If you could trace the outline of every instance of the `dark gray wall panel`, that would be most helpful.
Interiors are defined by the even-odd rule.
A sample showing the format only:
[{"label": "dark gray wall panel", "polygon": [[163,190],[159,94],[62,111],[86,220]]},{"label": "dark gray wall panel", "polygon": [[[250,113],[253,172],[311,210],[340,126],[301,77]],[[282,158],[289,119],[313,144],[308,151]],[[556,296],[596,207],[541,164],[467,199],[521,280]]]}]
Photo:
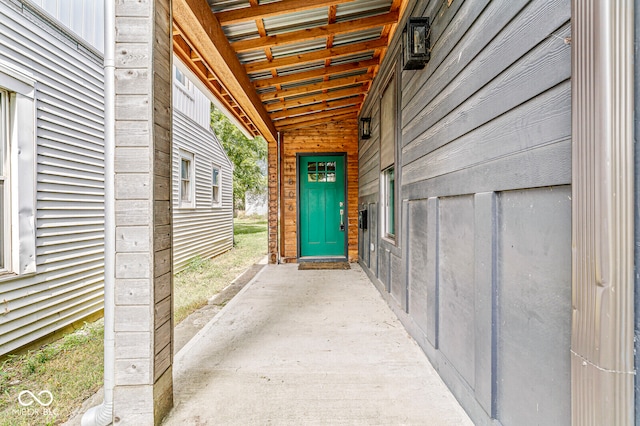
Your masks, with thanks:
[{"label": "dark gray wall panel", "polygon": [[404,277],[404,265],[401,257],[391,253],[390,258],[390,277],[389,282],[390,288],[390,292],[400,307],[404,310],[406,310],[406,289]]},{"label": "dark gray wall panel", "polygon": [[498,316],[498,419],[506,425],[561,425],[570,423],[570,337],[571,303],[571,192],[570,186],[503,192],[498,198],[499,225],[498,262],[498,289],[499,293]]},{"label": "dark gray wall panel", "polygon": [[[377,207],[377,203],[370,203],[368,209],[369,213],[369,243],[370,245],[369,250],[370,268],[373,273],[377,278],[379,276],[378,265],[378,253],[379,249],[378,242],[378,234],[377,230],[378,228]],[[373,243],[373,251],[371,245]]]},{"label": "dark gray wall panel", "polygon": [[473,386],[475,379],[475,357],[474,350],[468,346],[474,342],[474,301],[475,297],[474,282],[474,212],[472,195],[440,199],[439,224],[439,344],[443,353],[467,382]]},{"label": "dark gray wall panel", "polygon": [[416,323],[426,335],[428,328],[427,301],[430,296],[427,290],[429,277],[427,273],[427,259],[435,254],[435,250],[429,250],[427,238],[427,219],[428,217],[427,200],[419,200],[408,203],[408,214],[409,218],[407,242],[408,242],[408,249],[407,253],[408,259],[408,312],[413,318]]},{"label": "dark gray wall panel", "polygon": [[[634,4],[635,18],[634,16],[635,32],[635,56],[634,54],[635,64],[634,74],[635,80],[634,94],[635,102],[635,124],[634,128],[635,148],[635,204],[634,208],[635,212],[635,315],[635,367],[636,371],[640,371],[640,263],[640,0],[635,0]],[[636,373],[634,384],[635,386],[635,420],[636,424],[640,424],[640,381]]]},{"label": "dark gray wall panel", "polygon": [[428,322],[427,337],[430,342],[435,348],[439,348],[438,334],[439,330],[439,244],[439,199],[435,197],[427,199],[427,246],[432,248],[427,254],[427,294],[433,296],[428,298],[427,303],[427,316]]},{"label": "dark gray wall panel", "polygon": [[378,252],[378,278],[383,284],[386,291],[389,292],[390,274],[390,260],[391,252],[382,245],[380,245]]},{"label": "dark gray wall panel", "polygon": [[494,396],[496,331],[494,327],[495,311],[497,296],[495,275],[496,255],[496,194],[492,192],[475,194],[474,204],[475,222],[474,248],[475,310],[474,314],[475,332],[475,396],[487,414],[495,417],[495,400]]}]

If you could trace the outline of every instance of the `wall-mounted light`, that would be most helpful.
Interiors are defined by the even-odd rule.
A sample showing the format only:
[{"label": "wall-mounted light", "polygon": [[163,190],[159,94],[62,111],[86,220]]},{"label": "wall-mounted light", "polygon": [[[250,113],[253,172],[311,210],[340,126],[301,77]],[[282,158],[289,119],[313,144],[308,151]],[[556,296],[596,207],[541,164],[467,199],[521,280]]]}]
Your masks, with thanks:
[{"label": "wall-mounted light", "polygon": [[361,118],[360,120],[361,124],[361,139],[369,139],[371,135],[371,120],[370,116],[365,118]]},{"label": "wall-mounted light", "polygon": [[430,40],[429,35],[430,26],[428,17],[413,17],[408,19],[407,25],[403,32],[403,41],[402,45],[403,51],[403,70],[415,70],[424,68],[430,57]]}]

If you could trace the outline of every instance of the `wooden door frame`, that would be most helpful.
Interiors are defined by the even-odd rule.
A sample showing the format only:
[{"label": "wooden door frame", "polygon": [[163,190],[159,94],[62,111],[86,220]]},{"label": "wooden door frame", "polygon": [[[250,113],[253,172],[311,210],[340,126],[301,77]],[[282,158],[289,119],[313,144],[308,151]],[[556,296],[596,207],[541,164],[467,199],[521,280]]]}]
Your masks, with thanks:
[{"label": "wooden door frame", "polygon": [[[333,260],[344,260],[348,261],[349,255],[348,249],[349,237],[348,239],[349,232],[348,187],[348,152],[298,152],[296,156],[296,239],[297,250],[296,257],[299,264],[302,261],[307,262]],[[344,179],[344,208],[346,215],[344,235],[344,241],[343,256],[311,256],[305,257],[301,256],[301,219],[300,166],[300,161],[301,157],[308,157],[311,156],[339,156],[343,157]]]}]

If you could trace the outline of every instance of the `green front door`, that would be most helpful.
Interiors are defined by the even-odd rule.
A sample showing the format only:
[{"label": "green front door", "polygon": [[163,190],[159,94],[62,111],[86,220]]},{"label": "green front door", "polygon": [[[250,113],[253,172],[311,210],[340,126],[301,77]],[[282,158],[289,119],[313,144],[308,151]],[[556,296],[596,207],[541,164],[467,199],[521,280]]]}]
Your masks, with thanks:
[{"label": "green front door", "polygon": [[325,155],[323,156],[301,156],[299,160],[300,204],[300,256],[345,256],[345,244],[347,213],[345,198],[344,171],[344,155]]}]

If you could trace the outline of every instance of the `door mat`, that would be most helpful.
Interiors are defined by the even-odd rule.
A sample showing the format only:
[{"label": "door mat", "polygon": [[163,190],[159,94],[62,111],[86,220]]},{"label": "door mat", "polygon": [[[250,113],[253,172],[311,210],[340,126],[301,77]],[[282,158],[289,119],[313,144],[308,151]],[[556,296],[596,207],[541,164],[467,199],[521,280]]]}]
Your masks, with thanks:
[{"label": "door mat", "polygon": [[298,270],[346,270],[351,269],[348,262],[304,262],[298,264]]}]

